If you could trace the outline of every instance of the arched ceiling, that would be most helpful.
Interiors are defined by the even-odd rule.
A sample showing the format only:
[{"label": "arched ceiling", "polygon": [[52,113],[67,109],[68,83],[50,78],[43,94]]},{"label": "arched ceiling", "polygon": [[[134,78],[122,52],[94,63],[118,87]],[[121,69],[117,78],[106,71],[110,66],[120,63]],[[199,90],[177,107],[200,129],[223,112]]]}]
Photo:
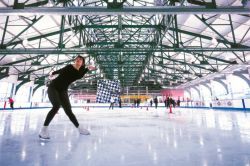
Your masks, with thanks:
[{"label": "arched ceiling", "polygon": [[27,79],[34,80],[36,84],[44,84],[44,80],[50,72],[72,62],[73,58],[78,54],[85,56],[88,64],[95,64],[97,70],[91,72],[83,79],[76,82],[71,88],[76,89],[95,89],[98,79],[120,79],[122,87],[133,86],[147,86],[151,89],[159,89],[163,87],[180,85],[203,77],[213,73],[220,72],[234,65],[248,65],[250,49],[250,23],[249,6],[244,6],[240,0],[213,0],[209,1],[197,0],[101,0],[24,0],[0,0],[0,44],[0,78],[4,78],[10,75],[17,75],[20,81]]}]

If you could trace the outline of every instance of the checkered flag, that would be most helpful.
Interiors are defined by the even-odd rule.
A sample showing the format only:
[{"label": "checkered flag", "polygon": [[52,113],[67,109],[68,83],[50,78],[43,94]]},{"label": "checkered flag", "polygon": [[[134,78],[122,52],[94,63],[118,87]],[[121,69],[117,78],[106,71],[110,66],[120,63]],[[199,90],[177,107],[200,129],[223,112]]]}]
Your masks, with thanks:
[{"label": "checkered flag", "polygon": [[118,100],[119,95],[121,90],[120,85],[120,81],[118,80],[98,80],[97,93],[96,102],[99,103],[109,103],[112,95],[113,97],[114,95],[115,101],[116,103]]}]

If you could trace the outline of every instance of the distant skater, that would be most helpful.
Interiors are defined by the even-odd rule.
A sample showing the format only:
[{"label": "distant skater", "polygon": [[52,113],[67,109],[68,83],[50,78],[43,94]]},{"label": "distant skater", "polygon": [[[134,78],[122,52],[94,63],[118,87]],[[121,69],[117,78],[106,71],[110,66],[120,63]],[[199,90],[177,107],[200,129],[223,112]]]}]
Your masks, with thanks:
[{"label": "distant skater", "polygon": [[118,99],[119,104],[119,108],[122,108],[122,102],[120,96]]},{"label": "distant skater", "polygon": [[14,100],[10,97],[8,99],[9,101],[10,107],[13,111],[14,107]]},{"label": "distant skater", "polygon": [[158,100],[156,96],[154,99],[155,108],[157,109],[158,105]]},{"label": "distant skater", "polygon": [[68,87],[70,84],[78,79],[81,79],[89,70],[93,70],[95,68],[91,66],[87,68],[85,68],[85,60],[82,56],[78,55],[75,60],[73,64],[68,65],[61,69],[53,72],[52,75],[59,74],[58,77],[51,81],[51,82],[48,86],[48,95],[49,99],[52,104],[52,108],[47,115],[42,128],[39,134],[39,137],[43,139],[50,139],[48,129],[48,127],[50,123],[61,106],[62,106],[66,114],[74,125],[78,130],[80,134],[87,135],[91,134],[88,130],[79,125],[78,121],[72,111],[71,106],[69,99],[68,92]]},{"label": "distant skater", "polygon": [[136,100],[137,108],[139,108],[141,100],[139,98]]},{"label": "distant skater", "polygon": [[110,105],[109,110],[111,107],[113,111],[114,105],[115,100],[113,96],[112,95],[110,101]]}]

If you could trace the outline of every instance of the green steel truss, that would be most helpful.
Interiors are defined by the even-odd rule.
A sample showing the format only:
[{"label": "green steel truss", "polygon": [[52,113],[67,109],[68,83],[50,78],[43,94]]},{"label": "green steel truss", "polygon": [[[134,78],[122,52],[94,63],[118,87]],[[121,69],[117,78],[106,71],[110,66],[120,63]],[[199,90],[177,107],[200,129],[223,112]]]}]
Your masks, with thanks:
[{"label": "green steel truss", "polygon": [[[120,79],[122,87],[133,86],[147,86],[151,89],[159,89],[163,86],[176,86],[195,79],[200,78],[212,73],[219,72],[233,65],[243,64],[247,64],[246,56],[250,53],[250,40],[245,38],[250,32],[250,26],[246,25],[248,29],[239,39],[234,33],[235,29],[239,24],[234,16],[240,16],[244,20],[249,20],[249,15],[245,12],[237,14],[236,9],[249,10],[240,6],[231,8],[233,15],[227,14],[223,14],[223,10],[217,4],[215,0],[208,2],[201,0],[190,0],[186,1],[178,0],[166,0],[150,1],[136,0],[126,1],[128,0],[119,1],[115,0],[111,2],[104,0],[56,0],[50,1],[46,1],[36,2],[28,1],[24,4],[20,3],[14,3],[11,10],[7,3],[5,8],[11,11],[7,16],[2,16],[6,21],[1,24],[0,67],[0,79],[4,78],[10,75],[18,75],[18,80],[26,82],[33,79],[38,86],[42,86],[49,72],[70,63],[77,54],[84,54],[87,60],[86,64],[95,64],[97,69],[88,74],[85,79],[77,81],[72,87],[74,89],[96,89],[96,84],[99,79]],[[27,34],[29,30],[38,28],[35,26],[48,17],[36,15],[32,16],[21,15],[17,16],[13,15],[19,9],[23,9],[31,7],[34,12],[37,7],[45,7],[50,3],[53,5],[47,11],[52,15],[58,15],[52,11],[57,7],[64,8],[75,7],[79,10],[89,7],[98,9],[98,11],[102,11],[102,15],[94,15],[93,13],[84,15],[66,15],[60,14],[59,29],[48,29],[31,35]],[[194,8],[190,14],[204,26],[203,30],[208,30],[214,35],[210,35],[192,30],[200,28],[195,25],[189,25],[189,28],[183,23],[178,22],[180,12],[189,6]],[[169,7],[169,12],[163,12],[157,13],[153,11],[145,14],[142,10],[151,7],[162,7]],[[24,25],[15,25],[10,21],[12,17],[16,17],[26,23]],[[125,12],[121,13],[116,11],[127,10],[126,7],[129,8],[137,7],[138,11]],[[12,26],[19,26],[19,32],[11,32]],[[22,36],[26,35],[30,43],[27,47]],[[220,31],[221,27],[230,30],[226,35]],[[223,15],[223,23],[219,24],[217,20]],[[216,36],[216,44],[210,44],[214,36]],[[227,58],[222,54],[229,53],[231,58]],[[74,44],[70,44],[73,38],[77,39]],[[9,59],[14,57],[18,58],[12,62]],[[42,44],[45,42],[50,45],[49,47]],[[202,12],[202,8],[205,10],[204,15]],[[231,31],[231,37],[227,36]],[[5,10],[1,7],[0,12]],[[225,12],[227,7],[223,6]],[[7,34],[12,37],[6,37]],[[205,15],[208,11],[209,15]],[[195,45],[191,43],[195,41]]]}]

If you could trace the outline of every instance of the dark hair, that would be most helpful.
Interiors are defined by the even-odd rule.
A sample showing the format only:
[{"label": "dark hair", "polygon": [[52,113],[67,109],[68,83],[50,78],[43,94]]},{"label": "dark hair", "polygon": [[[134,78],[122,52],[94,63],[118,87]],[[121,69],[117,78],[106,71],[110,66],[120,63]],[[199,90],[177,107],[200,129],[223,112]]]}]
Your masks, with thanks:
[{"label": "dark hair", "polygon": [[82,66],[85,66],[85,58],[80,55],[77,55],[77,57],[75,59],[79,58],[82,59],[83,63]]}]

